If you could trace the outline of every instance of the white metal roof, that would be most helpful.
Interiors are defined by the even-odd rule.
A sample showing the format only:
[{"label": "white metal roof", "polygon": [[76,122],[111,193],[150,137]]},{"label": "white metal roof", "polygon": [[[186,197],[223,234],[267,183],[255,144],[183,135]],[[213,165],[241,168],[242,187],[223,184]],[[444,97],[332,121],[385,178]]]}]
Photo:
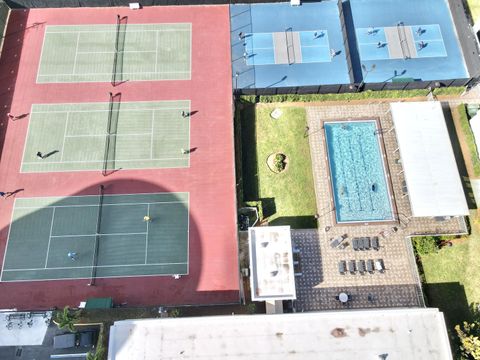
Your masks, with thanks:
[{"label": "white metal roof", "polygon": [[216,360],[220,359],[241,360],[277,360],[281,359],[300,360],[380,359],[379,355],[386,354],[386,360],[420,359],[437,360],[452,360],[443,314],[434,308],[322,312],[267,315],[215,316],[142,320],[128,320],[116,322],[110,328],[108,360],[144,360],[201,359]]},{"label": "white metal roof", "polygon": [[295,299],[296,297],[291,237],[290,226],[270,226],[268,227],[253,227],[249,228],[249,241],[250,267],[251,271],[250,278],[252,300],[257,301]]},{"label": "white metal roof", "polygon": [[474,138],[476,145],[477,151],[476,155],[478,158],[479,154],[480,136],[480,112],[475,115],[475,116],[471,118],[469,122]]},{"label": "white metal roof", "polygon": [[430,102],[406,102],[390,104],[396,134],[400,150],[400,155],[413,216],[418,217],[453,216],[468,215],[468,209],[457,166],[440,102],[428,101]]},{"label": "white metal roof", "polygon": [[5,346],[19,346],[40,345],[42,344],[52,316],[52,311],[40,312],[18,312],[6,310],[0,310],[0,332],[0,347]]}]

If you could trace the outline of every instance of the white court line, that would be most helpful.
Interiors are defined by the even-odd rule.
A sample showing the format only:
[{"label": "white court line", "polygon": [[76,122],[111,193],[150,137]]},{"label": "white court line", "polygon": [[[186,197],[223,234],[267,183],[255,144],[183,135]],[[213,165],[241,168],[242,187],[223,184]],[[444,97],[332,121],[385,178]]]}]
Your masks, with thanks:
[{"label": "white court line", "polygon": [[[90,161],[83,160],[79,160],[75,161],[74,160],[70,161],[52,161],[44,162],[40,163],[35,161],[23,162],[23,164],[29,164],[27,165],[36,164],[60,164],[81,163],[102,163],[105,161],[103,160],[88,160]],[[165,158],[143,159],[116,159],[115,162],[131,162],[152,161],[157,161],[178,160],[184,160],[184,158],[178,157],[175,157],[171,158]],[[81,170],[84,171],[86,170]]]},{"label": "white court line", "polygon": [[[81,51],[83,52],[78,52],[78,54],[113,54],[117,52],[115,51]],[[136,51],[122,51],[122,53],[153,53],[156,51],[154,50],[140,50]]]},{"label": "white court line", "polygon": [[50,244],[52,236],[53,227],[54,221],[55,212],[55,208],[53,208],[52,216],[51,221],[50,231],[49,236],[47,248],[47,251],[45,259],[45,264],[44,268],[46,269],[47,267],[49,254]]},{"label": "white court line", "polygon": [[[66,34],[89,33],[103,33],[101,34],[108,33],[112,33],[116,34],[116,30],[109,30],[103,29],[105,30],[82,30],[60,31],[46,31],[46,34],[61,34],[68,33]],[[120,31],[120,33],[133,33],[156,32],[191,32],[191,29],[155,29],[149,30],[145,29],[141,30],[136,30],[130,29],[126,31]]]},{"label": "white court line", "polygon": [[67,135],[67,130],[69,118],[69,114],[70,114],[67,110],[67,114],[65,124],[64,136],[62,144],[61,153],[61,155],[60,160],[63,161],[63,157],[64,153],[65,143]]},{"label": "white court line", "polygon": [[[146,222],[147,231],[145,234],[145,258],[144,262],[145,266],[147,264],[148,248],[148,244],[149,226],[149,221]],[[147,207],[147,215],[149,218],[150,214],[150,204],[148,204]]]},{"label": "white court line", "polygon": [[[91,234],[71,235],[53,235],[50,237],[55,238],[60,238],[79,237],[88,237],[97,236],[96,232]],[[147,234],[144,232],[140,232],[142,233],[101,233],[97,235],[102,236],[112,236],[139,235],[143,235]]]},{"label": "white court line", "polygon": [[[105,134],[86,134],[84,135],[66,135],[67,138],[76,138],[95,137],[105,137]],[[120,137],[127,136],[146,136],[151,134],[149,133],[129,133],[125,134],[110,134],[110,136]]]},{"label": "white court line", "polygon": [[[377,45],[379,41],[375,41],[377,42],[358,42],[359,47],[360,46],[365,45]],[[386,41],[381,41],[381,43],[387,45],[390,43]]]},{"label": "white court line", "polygon": [[[126,75],[134,75],[155,74],[167,74],[188,73],[192,72],[190,70],[187,70],[183,71],[172,71],[150,72],[121,72],[121,74]],[[63,76],[72,76],[72,74],[71,73],[67,74],[63,73],[55,73],[53,74],[49,74],[39,75],[39,76],[43,77],[50,76],[48,77]],[[81,73],[73,75],[77,76],[81,76],[98,75],[111,75],[111,73]],[[146,81],[150,81],[152,80],[148,80]]]},{"label": "white court line", "polygon": [[155,40],[156,44],[155,49],[155,72],[157,73],[158,68],[157,63],[158,65],[158,40],[159,36],[158,35],[158,30],[155,35]]},{"label": "white court line", "polygon": [[[84,113],[105,112],[109,112],[109,109],[101,109],[97,110],[58,110],[46,111],[48,110],[42,111],[32,110],[31,114],[39,114],[43,113],[47,114],[54,113],[63,113],[67,112],[72,113]],[[153,108],[123,109],[123,106],[120,112],[124,112],[147,111],[170,110],[182,110],[184,107],[171,107]],[[41,118],[35,120],[45,120],[49,118]],[[93,104],[108,104],[106,103],[90,103]],[[125,104],[133,104],[131,103],[122,103],[122,106]],[[83,105],[86,103],[82,103],[79,105]],[[61,104],[62,106],[65,104]],[[74,104],[77,105],[79,104]]]},{"label": "white court line", "polygon": [[4,252],[3,260],[1,264],[2,264],[0,272],[0,282],[3,278],[3,272],[5,267],[5,263],[7,255],[7,252],[9,248],[10,239],[10,235],[12,227],[14,216],[14,210],[16,205],[17,199],[18,198],[14,198],[14,201],[13,208],[11,212],[9,226],[8,230],[7,239]]},{"label": "white court line", "polygon": [[[97,207],[100,205],[98,204],[64,205],[45,205],[44,204],[37,206],[17,206],[18,209],[35,209],[42,208],[40,209],[49,208],[60,208],[83,207]],[[128,206],[143,205],[162,204],[166,204],[185,203],[187,200],[183,201],[179,201],[151,202],[121,203],[107,204],[103,203],[103,207],[110,206],[124,206],[122,205]],[[99,196],[97,195],[89,195],[92,196]],[[118,194],[122,196],[124,194]],[[136,195],[135,193],[130,195]],[[128,193],[124,195],[129,195]]]},{"label": "white court line", "polygon": [[[131,196],[146,195],[150,196],[159,195],[169,194],[167,195],[176,194],[190,194],[187,192],[158,192],[154,193],[138,193],[116,194],[105,194],[104,197],[108,197],[113,198],[111,197],[126,196]],[[74,198],[93,197],[97,197],[98,199],[98,195],[70,195],[72,196],[68,196],[68,198]],[[50,198],[55,199],[63,199],[67,197],[51,196],[40,197],[46,199]],[[37,197],[21,197],[22,201],[28,199],[32,199],[36,200],[39,198]],[[17,198],[15,198],[14,202],[16,202]]]},{"label": "white court line", "polygon": [[330,47],[325,45],[301,45],[301,48],[323,48],[330,49]]},{"label": "white court line", "polygon": [[79,44],[80,32],[77,36],[77,38],[75,50],[75,55],[74,59],[73,70],[71,75],[75,75],[76,66],[77,60],[78,50]]},{"label": "white court line", "polygon": [[152,111],[152,119],[151,128],[150,137],[151,135],[150,142],[150,159],[154,158],[153,157],[153,145],[154,131],[155,115],[155,111]]},{"label": "white court line", "polygon": [[[86,269],[90,269],[93,267],[91,266],[82,266],[60,267],[34,268],[14,269],[4,269],[5,272],[17,272],[30,271],[53,270]],[[158,266],[177,265],[181,265],[188,264],[188,262],[180,262],[176,263],[164,263],[144,264],[138,263],[140,264],[129,264],[107,265],[100,265],[94,266],[97,268],[101,268],[124,267],[133,267],[137,266],[144,267]],[[68,278],[60,277],[62,278],[55,278],[59,280],[62,279],[72,279]],[[139,277],[144,275],[133,275]],[[117,277],[123,277],[122,275]],[[39,280],[44,280],[43,278]],[[31,279],[34,280],[36,279]],[[17,280],[12,280],[15,281]]]}]

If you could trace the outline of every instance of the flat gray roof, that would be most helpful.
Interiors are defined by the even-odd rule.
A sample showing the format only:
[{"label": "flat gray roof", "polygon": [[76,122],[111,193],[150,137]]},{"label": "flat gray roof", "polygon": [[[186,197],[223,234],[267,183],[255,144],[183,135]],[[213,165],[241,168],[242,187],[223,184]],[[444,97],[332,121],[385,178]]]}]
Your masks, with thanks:
[{"label": "flat gray roof", "polygon": [[408,359],[448,360],[452,358],[443,314],[434,308],[320,312],[268,315],[213,316],[209,317],[156,319],[144,320],[128,320],[116,322],[110,329],[108,360],[124,360],[191,359],[274,360],[285,359],[300,360],[379,359],[379,355],[387,354],[387,360]]},{"label": "flat gray roof", "polygon": [[463,216],[470,214],[468,208],[445,120],[440,102],[430,101],[428,102],[402,102],[390,104],[392,116],[399,146],[401,160],[413,216],[420,217]]}]

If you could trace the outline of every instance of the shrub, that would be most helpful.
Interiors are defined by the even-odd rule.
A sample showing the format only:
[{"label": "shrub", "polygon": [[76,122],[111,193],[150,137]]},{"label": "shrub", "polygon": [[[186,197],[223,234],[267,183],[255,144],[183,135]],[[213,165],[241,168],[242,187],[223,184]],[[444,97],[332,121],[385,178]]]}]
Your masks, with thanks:
[{"label": "shrub", "polygon": [[425,255],[431,253],[437,252],[439,248],[439,237],[427,236],[423,237],[413,237],[412,240],[414,249],[417,255]]},{"label": "shrub", "polygon": [[172,309],[168,312],[169,317],[170,317],[174,318],[179,317],[181,316],[181,312],[180,309],[176,308]]},{"label": "shrub", "polygon": [[458,336],[461,343],[460,349],[464,358],[469,359],[480,360],[480,323],[476,321],[472,322],[474,323],[463,322],[463,326],[458,325],[454,326]]},{"label": "shrub", "polygon": [[[332,101],[347,101],[352,100],[375,99],[400,98],[410,98],[414,97],[427,96],[430,91],[427,89],[417,89],[413,90],[391,90],[377,91],[367,90],[362,92],[354,93],[330,94],[290,94],[268,95],[262,95],[258,96],[252,95],[244,95],[240,96],[240,102],[253,104],[258,102],[263,103],[294,102],[309,102]],[[436,95],[460,95],[466,89],[463,87],[449,87],[447,88],[437,88],[432,91]]]},{"label": "shrub", "polygon": [[286,156],[282,154],[276,154],[274,161],[274,165],[276,170],[279,172],[280,172],[284,170],[286,165],[285,162]]},{"label": "shrub", "polygon": [[261,222],[264,220],[263,205],[261,200],[257,200],[259,201],[249,201],[245,202],[245,205],[251,207],[256,207],[258,212],[259,221]]}]

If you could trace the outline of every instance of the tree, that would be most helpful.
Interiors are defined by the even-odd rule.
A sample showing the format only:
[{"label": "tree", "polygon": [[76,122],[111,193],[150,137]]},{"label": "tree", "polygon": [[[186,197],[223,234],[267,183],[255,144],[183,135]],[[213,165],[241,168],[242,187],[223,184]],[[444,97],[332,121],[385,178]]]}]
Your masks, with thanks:
[{"label": "tree", "polygon": [[456,324],[455,329],[460,340],[461,344],[460,348],[463,356],[468,359],[480,360],[480,321],[473,321],[472,323],[464,322],[462,327]]},{"label": "tree", "polygon": [[103,346],[99,346],[96,351],[90,351],[87,353],[86,360],[103,360],[105,356],[105,348],[104,350]]},{"label": "tree", "polygon": [[55,322],[60,329],[66,329],[70,331],[71,332],[75,332],[76,330],[74,325],[76,321],[77,321],[79,317],[79,313],[71,310],[68,306],[65,306],[65,307],[62,312],[57,312],[55,318]]}]

